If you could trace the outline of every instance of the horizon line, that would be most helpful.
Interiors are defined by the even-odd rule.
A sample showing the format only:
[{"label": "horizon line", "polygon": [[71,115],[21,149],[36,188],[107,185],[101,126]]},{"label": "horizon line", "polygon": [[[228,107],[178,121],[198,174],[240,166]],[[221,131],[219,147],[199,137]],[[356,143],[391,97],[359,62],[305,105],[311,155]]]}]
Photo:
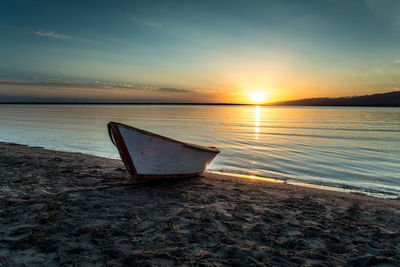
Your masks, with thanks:
[{"label": "horizon line", "polygon": [[368,107],[400,107],[399,105],[366,105],[358,104],[349,105],[327,104],[301,105],[301,104],[296,105],[286,104],[288,105],[271,103],[269,104],[254,104],[248,103],[250,104],[232,103],[189,103],[175,102],[177,103],[171,102],[166,103],[152,102],[145,102],[141,103],[135,102],[78,102],[0,102],[0,105],[181,105],[183,106],[188,105],[211,106],[256,106],[285,107],[283,106],[290,107],[302,107],[306,106],[311,107]]}]

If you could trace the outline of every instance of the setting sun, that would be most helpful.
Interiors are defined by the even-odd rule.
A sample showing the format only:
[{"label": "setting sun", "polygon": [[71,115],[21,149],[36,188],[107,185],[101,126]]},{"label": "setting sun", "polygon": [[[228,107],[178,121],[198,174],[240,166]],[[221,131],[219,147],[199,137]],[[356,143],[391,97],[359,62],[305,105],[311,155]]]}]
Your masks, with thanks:
[{"label": "setting sun", "polygon": [[249,93],[249,95],[250,98],[252,103],[257,104],[261,104],[265,102],[267,93],[265,92],[253,92]]}]

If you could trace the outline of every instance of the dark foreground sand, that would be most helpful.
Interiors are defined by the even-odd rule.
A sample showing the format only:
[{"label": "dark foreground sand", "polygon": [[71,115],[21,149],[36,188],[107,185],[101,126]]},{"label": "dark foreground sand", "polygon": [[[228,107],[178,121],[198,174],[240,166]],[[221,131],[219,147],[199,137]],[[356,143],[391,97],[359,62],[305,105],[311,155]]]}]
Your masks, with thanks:
[{"label": "dark foreground sand", "polygon": [[74,153],[65,153],[30,147],[0,143],[0,266],[50,266],[54,265],[71,266],[179,265],[194,266],[208,266],[231,265],[241,266],[266,265],[291,266],[295,265],[320,266],[344,265],[363,266],[367,265],[386,266],[400,265],[400,200],[382,200],[359,195],[325,191],[283,184],[209,174],[190,179],[160,182],[140,183],[131,180],[120,161]]}]

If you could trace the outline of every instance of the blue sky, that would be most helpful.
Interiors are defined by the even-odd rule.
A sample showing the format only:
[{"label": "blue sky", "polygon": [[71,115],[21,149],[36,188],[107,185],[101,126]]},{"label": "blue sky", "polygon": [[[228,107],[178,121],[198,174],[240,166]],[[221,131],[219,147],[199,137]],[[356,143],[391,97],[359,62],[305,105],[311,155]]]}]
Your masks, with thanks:
[{"label": "blue sky", "polygon": [[250,93],[256,91],[264,92],[273,101],[306,97],[355,95],[400,90],[400,0],[297,1],[216,1],[4,1],[0,13],[0,99],[96,99],[116,101],[193,102],[246,102]]}]

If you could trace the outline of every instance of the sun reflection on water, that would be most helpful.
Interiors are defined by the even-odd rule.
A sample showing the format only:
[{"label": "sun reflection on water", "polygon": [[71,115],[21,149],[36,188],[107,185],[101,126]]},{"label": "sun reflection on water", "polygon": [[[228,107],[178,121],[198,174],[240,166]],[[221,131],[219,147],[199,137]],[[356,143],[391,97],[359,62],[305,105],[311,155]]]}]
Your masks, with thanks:
[{"label": "sun reflection on water", "polygon": [[255,134],[255,139],[259,139],[260,124],[261,110],[260,106],[256,106],[254,110],[254,112],[255,120],[254,118],[255,124],[254,130]]}]

